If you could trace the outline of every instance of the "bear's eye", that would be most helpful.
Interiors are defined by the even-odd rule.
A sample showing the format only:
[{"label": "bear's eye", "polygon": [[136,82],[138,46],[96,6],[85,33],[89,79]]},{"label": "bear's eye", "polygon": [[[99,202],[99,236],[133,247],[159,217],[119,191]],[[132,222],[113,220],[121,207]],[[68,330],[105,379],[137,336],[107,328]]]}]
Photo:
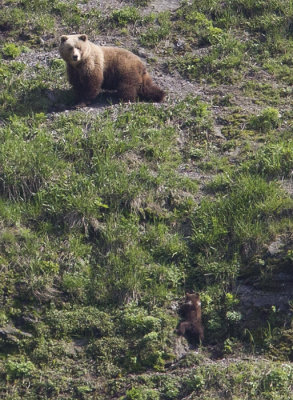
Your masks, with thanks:
[{"label": "bear's eye", "polygon": [[73,50],[73,47],[72,46],[68,46],[68,50],[71,51]]}]

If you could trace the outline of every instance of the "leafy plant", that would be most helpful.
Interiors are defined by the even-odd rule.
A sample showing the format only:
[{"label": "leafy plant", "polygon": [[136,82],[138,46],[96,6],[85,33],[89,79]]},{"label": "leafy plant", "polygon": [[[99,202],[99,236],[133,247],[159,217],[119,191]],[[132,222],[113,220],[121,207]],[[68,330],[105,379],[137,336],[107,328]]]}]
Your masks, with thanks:
[{"label": "leafy plant", "polygon": [[133,23],[137,21],[140,17],[139,13],[136,7],[125,7],[121,9],[113,11],[111,15],[111,19],[113,23],[119,25],[117,26],[123,27],[127,26],[129,23]]},{"label": "leafy plant", "polygon": [[278,110],[271,107],[269,107],[261,112],[260,114],[252,117],[251,118],[248,124],[248,128],[258,130],[262,132],[269,132],[269,131],[278,127],[280,122],[280,117],[279,112]]},{"label": "leafy plant", "polygon": [[244,166],[244,168],[248,168],[252,173],[258,173],[269,178],[278,177],[289,177],[292,170],[293,162],[293,151],[292,142],[290,139],[289,141],[276,143],[270,143],[264,146],[256,152],[256,154],[251,156],[251,158]]},{"label": "leafy plant", "polygon": [[9,381],[10,380],[14,380],[18,378],[26,377],[30,377],[33,373],[35,371],[35,367],[33,363],[30,361],[22,357],[13,357],[13,356],[8,358],[5,364],[6,379]]},{"label": "leafy plant", "polygon": [[8,43],[4,45],[2,49],[2,54],[7,57],[10,58],[15,58],[21,54],[22,49],[17,46],[13,43]]},{"label": "leafy plant", "polygon": [[146,31],[141,34],[140,38],[140,42],[143,46],[150,47],[154,47],[162,40],[168,37],[170,33],[171,27],[170,19],[170,15],[168,12],[164,12],[152,17],[154,25],[155,26],[151,25]]}]

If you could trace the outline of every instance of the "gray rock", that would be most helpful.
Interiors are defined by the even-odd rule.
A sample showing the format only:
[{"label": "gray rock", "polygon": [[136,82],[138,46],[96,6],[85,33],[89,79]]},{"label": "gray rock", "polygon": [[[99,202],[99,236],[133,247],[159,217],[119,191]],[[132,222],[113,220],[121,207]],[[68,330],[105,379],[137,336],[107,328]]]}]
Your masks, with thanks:
[{"label": "gray rock", "polygon": [[280,237],[278,238],[268,246],[268,251],[269,255],[274,256],[280,253],[281,253],[282,249],[284,248],[285,244],[281,238]]},{"label": "gray rock", "polygon": [[33,337],[33,335],[29,333],[22,331],[16,328],[11,325],[6,325],[8,326],[2,327],[0,329],[0,338],[10,340],[14,342],[18,342],[19,340],[20,339],[25,338],[29,338]]}]

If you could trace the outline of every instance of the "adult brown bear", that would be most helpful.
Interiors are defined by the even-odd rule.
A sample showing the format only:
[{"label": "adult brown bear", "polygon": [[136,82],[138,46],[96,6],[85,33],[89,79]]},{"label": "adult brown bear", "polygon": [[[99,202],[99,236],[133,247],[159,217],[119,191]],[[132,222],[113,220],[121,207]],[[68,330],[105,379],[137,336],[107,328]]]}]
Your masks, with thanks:
[{"label": "adult brown bear", "polygon": [[186,293],[185,303],[181,307],[180,311],[182,315],[184,320],[180,322],[176,332],[180,335],[184,335],[190,343],[194,345],[198,343],[203,341],[204,337],[204,329],[202,324],[201,315],[201,303],[199,294],[197,293],[194,294]]},{"label": "adult brown bear", "polygon": [[75,35],[62,35],[59,49],[61,57],[66,61],[68,78],[70,83],[73,87],[78,99],[80,105],[90,104],[102,89],[117,90],[119,98],[125,101],[134,101],[140,98],[148,101],[161,102],[165,95],[164,91],[154,84],[152,80],[140,58],[127,50],[115,47],[109,47],[99,46],[89,41],[87,35],[83,34]]}]

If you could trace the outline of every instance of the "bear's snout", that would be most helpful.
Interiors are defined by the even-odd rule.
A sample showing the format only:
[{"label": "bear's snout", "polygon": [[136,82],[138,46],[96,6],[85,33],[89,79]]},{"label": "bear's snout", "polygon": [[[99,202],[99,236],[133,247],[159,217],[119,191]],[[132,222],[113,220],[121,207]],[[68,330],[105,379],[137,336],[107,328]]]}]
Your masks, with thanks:
[{"label": "bear's snout", "polygon": [[81,53],[79,49],[74,48],[72,49],[71,58],[73,62],[77,62],[81,60]]}]

